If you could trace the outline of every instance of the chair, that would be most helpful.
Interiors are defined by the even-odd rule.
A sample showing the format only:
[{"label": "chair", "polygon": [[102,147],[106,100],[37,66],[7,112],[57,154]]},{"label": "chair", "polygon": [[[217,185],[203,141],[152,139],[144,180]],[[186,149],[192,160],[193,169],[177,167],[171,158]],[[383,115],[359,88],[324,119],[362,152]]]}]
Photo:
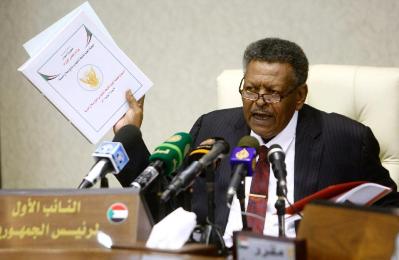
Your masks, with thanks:
[{"label": "chair", "polygon": [[[306,103],[326,112],[336,112],[345,115],[370,127],[378,140],[380,145],[380,158],[384,167],[389,170],[392,179],[399,185],[399,68],[368,67],[364,66],[330,65],[311,65],[309,71],[308,82],[307,80],[309,90]],[[238,92],[238,85],[243,75],[242,70],[225,70],[217,77],[217,85],[218,107],[223,108],[233,107],[242,105],[241,98]]]}]

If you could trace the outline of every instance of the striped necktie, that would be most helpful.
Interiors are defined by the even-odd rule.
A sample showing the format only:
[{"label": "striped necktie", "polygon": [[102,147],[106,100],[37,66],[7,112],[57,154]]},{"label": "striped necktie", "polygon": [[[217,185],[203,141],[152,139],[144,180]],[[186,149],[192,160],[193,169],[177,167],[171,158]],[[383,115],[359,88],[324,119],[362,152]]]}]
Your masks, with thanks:
[{"label": "striped necktie", "polygon": [[[268,188],[269,184],[270,167],[267,158],[267,149],[264,145],[259,147],[258,152],[259,157],[256,166],[254,175],[252,179],[248,201],[247,212],[250,213],[255,214],[262,217],[266,216]],[[263,234],[264,224],[264,220],[255,217],[247,216],[248,227],[252,229],[252,231],[258,234]]]}]

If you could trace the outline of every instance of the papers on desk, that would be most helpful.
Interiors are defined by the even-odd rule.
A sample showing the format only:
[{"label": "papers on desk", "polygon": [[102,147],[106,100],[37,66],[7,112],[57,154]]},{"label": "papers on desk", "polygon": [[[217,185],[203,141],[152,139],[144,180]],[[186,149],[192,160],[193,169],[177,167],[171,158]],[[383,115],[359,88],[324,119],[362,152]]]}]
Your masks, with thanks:
[{"label": "papers on desk", "polygon": [[151,81],[117,46],[89,4],[87,2],[26,43],[24,46],[31,58],[18,69],[90,142],[97,143],[112,127],[129,108],[125,98],[126,90],[131,89],[136,99],[141,98],[152,85]]}]

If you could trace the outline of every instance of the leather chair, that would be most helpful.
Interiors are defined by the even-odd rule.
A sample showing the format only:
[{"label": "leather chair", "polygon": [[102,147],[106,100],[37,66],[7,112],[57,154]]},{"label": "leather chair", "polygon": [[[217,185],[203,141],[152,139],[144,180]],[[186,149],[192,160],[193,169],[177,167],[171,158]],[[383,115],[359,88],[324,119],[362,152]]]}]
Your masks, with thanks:
[{"label": "leather chair", "polygon": [[[306,103],[326,112],[335,112],[345,115],[370,127],[378,140],[380,145],[380,158],[384,167],[389,170],[392,179],[399,185],[399,68],[370,67],[362,66],[332,65],[311,65],[307,82],[309,90]],[[243,75],[242,69],[236,70],[225,70],[218,76],[217,81],[218,108],[224,108],[242,106],[241,97],[238,91],[238,85]]]}]

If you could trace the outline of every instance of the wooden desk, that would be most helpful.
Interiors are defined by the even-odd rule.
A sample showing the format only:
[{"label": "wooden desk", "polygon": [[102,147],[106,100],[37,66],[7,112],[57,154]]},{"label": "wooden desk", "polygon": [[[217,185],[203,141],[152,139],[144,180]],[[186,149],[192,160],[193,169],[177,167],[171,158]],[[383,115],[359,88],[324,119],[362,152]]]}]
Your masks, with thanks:
[{"label": "wooden desk", "polygon": [[134,250],[112,249],[100,249],[96,248],[90,249],[39,249],[35,248],[13,249],[0,249],[0,259],[25,260],[27,259],[32,260],[55,260],[69,260],[73,259],[80,260],[122,260],[126,259],[131,260],[139,260],[143,259],[152,260],[160,259],[173,260],[219,260],[232,259],[232,257],[220,257],[197,255],[184,254],[164,253],[147,250]]},{"label": "wooden desk", "polygon": [[373,208],[368,208],[352,205],[337,205],[330,202],[321,201],[306,205],[303,213],[304,217],[300,224],[297,239],[306,239],[307,243],[307,255],[309,260],[328,259],[350,259],[354,260],[371,259],[390,259],[395,249],[395,244],[396,238],[399,232],[399,216],[392,213],[389,209]]}]

